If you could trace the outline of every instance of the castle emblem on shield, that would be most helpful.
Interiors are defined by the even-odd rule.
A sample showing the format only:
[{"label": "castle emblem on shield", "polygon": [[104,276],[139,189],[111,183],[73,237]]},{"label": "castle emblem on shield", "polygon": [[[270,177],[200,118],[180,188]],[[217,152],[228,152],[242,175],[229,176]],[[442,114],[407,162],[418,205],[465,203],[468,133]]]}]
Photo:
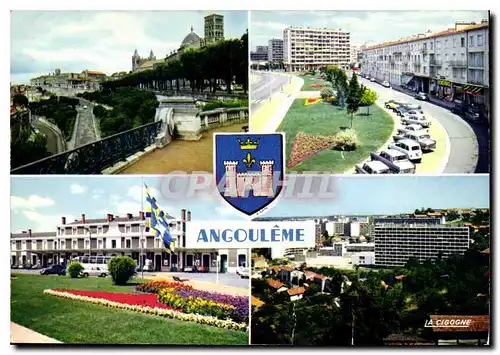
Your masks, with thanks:
[{"label": "castle emblem on shield", "polygon": [[269,205],[281,194],[284,177],[284,142],[283,135],[279,133],[267,134],[241,134],[237,133],[225,134],[216,133],[214,140],[214,171],[219,192],[222,198],[232,206],[246,215],[251,216],[256,214]]}]

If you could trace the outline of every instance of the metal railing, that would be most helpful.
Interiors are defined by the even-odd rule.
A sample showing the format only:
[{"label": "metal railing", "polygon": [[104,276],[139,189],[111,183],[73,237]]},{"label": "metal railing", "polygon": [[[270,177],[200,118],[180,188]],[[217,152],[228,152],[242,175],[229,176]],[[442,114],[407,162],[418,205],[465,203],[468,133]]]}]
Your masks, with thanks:
[{"label": "metal railing", "polygon": [[161,127],[162,121],[156,121],[110,136],[62,153],[53,155],[48,157],[11,170],[11,174],[31,174],[35,175],[40,174],[100,174],[102,170],[107,168],[146,148],[154,143]]},{"label": "metal railing", "polygon": [[465,60],[450,60],[448,63],[448,64],[450,67],[461,68],[466,68],[467,66],[467,64]]},{"label": "metal railing", "polygon": [[442,61],[440,60],[431,59],[429,62],[430,66],[440,66],[438,67],[442,66]]}]

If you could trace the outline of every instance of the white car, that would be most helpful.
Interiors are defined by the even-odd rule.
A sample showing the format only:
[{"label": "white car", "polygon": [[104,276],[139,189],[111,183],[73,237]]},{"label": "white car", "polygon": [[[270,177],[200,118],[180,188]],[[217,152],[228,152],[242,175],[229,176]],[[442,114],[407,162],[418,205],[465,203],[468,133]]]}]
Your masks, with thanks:
[{"label": "white car", "polygon": [[403,153],[407,156],[410,161],[415,162],[420,162],[423,155],[420,144],[418,142],[408,139],[402,139],[397,142],[389,144],[388,148],[391,149],[397,150]]},{"label": "white car", "polygon": [[89,108],[85,105],[85,106],[82,107],[85,109]]},{"label": "white car", "polygon": [[377,80],[373,77],[371,77],[370,80],[371,82],[375,82]]},{"label": "white car", "polygon": [[237,269],[237,274],[242,278],[249,278],[250,276],[250,272],[249,268],[243,267],[241,267]]},{"label": "white car", "polygon": [[417,124],[410,124],[397,129],[398,134],[402,134],[406,133],[423,131],[427,133],[428,133],[428,129],[422,127],[421,125]]},{"label": "white car", "polygon": [[382,86],[387,87],[385,88],[390,88],[391,86],[389,82],[387,81],[383,81]]},{"label": "white car", "polygon": [[262,274],[260,273],[253,273],[251,277],[253,279],[262,279]]},{"label": "white car", "polygon": [[108,275],[108,271],[103,268],[96,267],[93,267],[89,268],[82,270],[81,275],[84,277],[94,276],[101,277],[105,277]]},{"label": "white car", "polygon": [[430,127],[431,123],[431,121],[427,119],[424,115],[409,115],[411,116],[401,118],[401,123],[405,125],[416,124],[426,128]]}]

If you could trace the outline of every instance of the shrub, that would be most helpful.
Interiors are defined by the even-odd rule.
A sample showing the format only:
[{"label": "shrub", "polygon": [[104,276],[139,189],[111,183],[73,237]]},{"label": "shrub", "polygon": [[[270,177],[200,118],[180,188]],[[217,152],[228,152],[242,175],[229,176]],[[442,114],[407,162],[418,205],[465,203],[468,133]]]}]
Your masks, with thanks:
[{"label": "shrub", "polygon": [[114,284],[119,285],[123,285],[127,283],[136,273],[136,262],[131,258],[127,256],[118,256],[120,257],[115,257],[110,260],[108,264],[108,269],[112,277]]},{"label": "shrub", "polygon": [[333,149],[337,150],[350,151],[355,150],[357,145],[357,138],[354,130],[352,129],[349,129],[341,131],[334,136],[334,140]]},{"label": "shrub", "polygon": [[326,87],[322,89],[320,93],[322,99],[326,101],[327,100],[334,96],[334,93],[332,88],[330,87]]},{"label": "shrub", "polygon": [[207,103],[202,107],[202,111],[209,111],[214,110],[218,108],[231,108],[248,107],[248,100],[242,100],[236,99],[238,100],[224,101],[212,101]]},{"label": "shrub", "polygon": [[78,262],[71,262],[68,267],[68,272],[71,278],[75,278],[79,277],[80,273],[84,270],[84,268],[82,264]]}]

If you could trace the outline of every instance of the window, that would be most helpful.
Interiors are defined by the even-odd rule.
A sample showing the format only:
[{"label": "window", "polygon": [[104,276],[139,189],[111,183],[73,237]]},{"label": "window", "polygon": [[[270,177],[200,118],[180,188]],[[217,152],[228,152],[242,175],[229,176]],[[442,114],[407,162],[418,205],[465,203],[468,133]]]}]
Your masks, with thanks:
[{"label": "window", "polygon": [[482,46],[483,44],[483,35],[477,35],[477,44],[478,46]]},{"label": "window", "polygon": [[469,38],[469,47],[473,47],[474,45],[474,38],[475,37],[471,36]]},{"label": "window", "polygon": [[453,48],[456,48],[456,38],[453,38]]},{"label": "window", "polygon": [[461,37],[461,47],[465,47],[465,38],[463,37]]},{"label": "window", "polygon": [[433,42],[430,42],[430,49],[433,50]]},{"label": "window", "polygon": [[112,240],[111,245],[112,243],[112,248],[116,248],[116,240]]},{"label": "window", "polygon": [[131,240],[126,240],[126,248],[131,248]]},{"label": "window", "polygon": [[448,40],[445,40],[445,43],[444,48],[448,48]]}]

